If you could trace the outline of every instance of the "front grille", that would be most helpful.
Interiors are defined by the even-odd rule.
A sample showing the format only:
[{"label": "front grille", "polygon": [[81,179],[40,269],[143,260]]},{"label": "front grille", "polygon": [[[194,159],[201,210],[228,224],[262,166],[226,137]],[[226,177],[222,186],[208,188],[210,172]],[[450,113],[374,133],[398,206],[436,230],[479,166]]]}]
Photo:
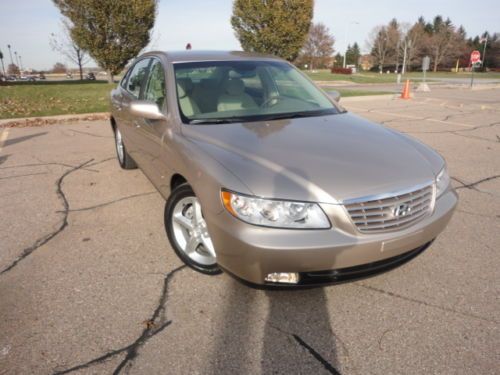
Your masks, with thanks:
[{"label": "front grille", "polygon": [[350,202],[344,204],[353,222],[359,231],[366,233],[373,233],[393,230],[407,227],[422,219],[432,211],[435,197],[433,183],[412,191],[377,199],[376,197],[361,201],[357,200]]}]

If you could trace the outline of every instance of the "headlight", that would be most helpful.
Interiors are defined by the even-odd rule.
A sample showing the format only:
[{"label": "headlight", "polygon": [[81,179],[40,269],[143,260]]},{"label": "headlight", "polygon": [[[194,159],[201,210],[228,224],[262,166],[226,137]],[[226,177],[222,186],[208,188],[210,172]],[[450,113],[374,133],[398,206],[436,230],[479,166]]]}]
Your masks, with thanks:
[{"label": "headlight", "polygon": [[450,183],[450,178],[448,174],[446,166],[445,166],[438,175],[436,179],[436,197],[438,197],[444,193],[447,189]]},{"label": "headlight", "polygon": [[318,204],[305,202],[288,201],[264,199],[239,194],[227,191],[222,191],[221,194],[224,207],[233,215],[241,220],[251,224],[271,227],[288,228],[317,229],[325,229],[330,228],[330,222],[323,211]]}]

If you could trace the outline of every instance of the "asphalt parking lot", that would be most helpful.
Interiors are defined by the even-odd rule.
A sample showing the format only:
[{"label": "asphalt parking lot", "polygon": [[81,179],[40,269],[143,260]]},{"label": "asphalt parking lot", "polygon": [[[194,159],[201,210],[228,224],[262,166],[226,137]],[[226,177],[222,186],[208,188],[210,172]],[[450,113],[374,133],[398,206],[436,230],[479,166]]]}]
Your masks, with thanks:
[{"label": "asphalt parking lot", "polygon": [[500,356],[500,89],[480,90],[439,89],[408,101],[382,99],[345,101],[345,106],[354,112],[416,137],[433,147],[445,157],[461,200],[450,225],[427,251],[409,263],[389,273],[352,283],[301,291],[260,291],[243,286],[225,274],[214,277],[204,276],[183,266],[168,245],[163,225],[163,200],[140,171],[121,171],[116,161],[111,131],[106,121],[84,122],[39,127],[0,129],[0,374],[108,374],[113,373],[158,374],[498,374]]}]

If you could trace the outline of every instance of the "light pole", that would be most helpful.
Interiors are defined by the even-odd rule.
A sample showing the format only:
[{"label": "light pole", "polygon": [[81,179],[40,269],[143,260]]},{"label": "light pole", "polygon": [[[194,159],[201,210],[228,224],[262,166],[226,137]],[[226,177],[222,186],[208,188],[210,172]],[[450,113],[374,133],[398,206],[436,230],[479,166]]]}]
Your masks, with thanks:
[{"label": "light pole", "polygon": [[347,67],[346,66],[346,62],[347,46],[347,36],[349,27],[351,24],[355,24],[359,25],[359,22],[356,21],[352,21],[346,25],[345,30],[345,35],[344,42],[346,46],[345,47],[345,51],[343,59],[343,68]]},{"label": "light pole", "polygon": [[22,72],[24,69],[23,68],[21,55],[19,55],[20,68]]},{"label": "light pole", "polygon": [[11,45],[10,44],[6,45],[8,46],[9,54],[10,56],[11,64],[14,64],[12,56],[11,47]]},{"label": "light pole", "polygon": [[18,69],[20,65],[19,63],[19,60],[18,55],[16,50],[14,53],[16,59],[17,65]]}]

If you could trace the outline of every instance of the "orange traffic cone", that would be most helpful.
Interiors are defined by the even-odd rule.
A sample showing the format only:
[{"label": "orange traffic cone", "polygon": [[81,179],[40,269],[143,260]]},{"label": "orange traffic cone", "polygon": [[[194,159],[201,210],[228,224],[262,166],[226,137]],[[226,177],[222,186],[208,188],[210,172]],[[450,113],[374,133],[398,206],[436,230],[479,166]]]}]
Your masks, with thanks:
[{"label": "orange traffic cone", "polygon": [[410,80],[406,80],[406,82],[403,90],[401,94],[401,99],[410,99]]}]

